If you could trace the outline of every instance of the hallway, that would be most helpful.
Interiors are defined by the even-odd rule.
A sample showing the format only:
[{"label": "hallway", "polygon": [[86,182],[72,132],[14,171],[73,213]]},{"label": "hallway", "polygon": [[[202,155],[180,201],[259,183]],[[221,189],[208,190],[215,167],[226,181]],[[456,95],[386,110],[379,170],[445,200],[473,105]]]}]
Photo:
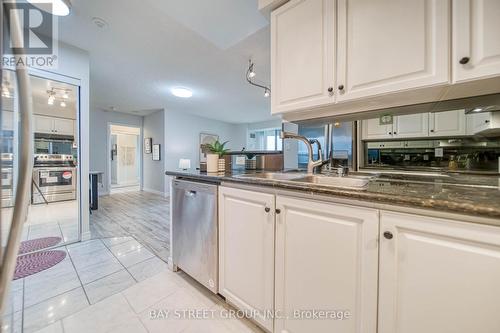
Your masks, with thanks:
[{"label": "hallway", "polygon": [[104,238],[130,236],[134,238],[163,260],[167,261],[170,251],[170,230],[169,199],[156,194],[139,191],[133,192],[124,192],[101,197],[99,199],[99,209],[90,215],[90,229],[92,238]]}]

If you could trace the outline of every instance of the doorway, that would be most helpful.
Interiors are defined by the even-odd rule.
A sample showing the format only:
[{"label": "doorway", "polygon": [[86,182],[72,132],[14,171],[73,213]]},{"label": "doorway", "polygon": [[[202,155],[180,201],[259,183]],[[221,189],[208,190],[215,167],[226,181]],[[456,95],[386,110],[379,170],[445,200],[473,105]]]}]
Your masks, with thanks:
[{"label": "doorway", "polygon": [[141,174],[141,167],[140,163],[141,159],[140,145],[141,137],[141,129],[138,127],[124,125],[110,124],[109,129],[110,154],[109,167],[110,194],[132,191],[136,191],[140,190]]}]

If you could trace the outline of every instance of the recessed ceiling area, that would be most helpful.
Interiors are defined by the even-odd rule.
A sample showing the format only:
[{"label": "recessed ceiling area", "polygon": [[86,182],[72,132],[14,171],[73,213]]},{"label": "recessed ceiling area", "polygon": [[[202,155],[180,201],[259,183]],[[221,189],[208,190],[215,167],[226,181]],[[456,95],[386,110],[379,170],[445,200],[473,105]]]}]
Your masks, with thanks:
[{"label": "recessed ceiling area", "polygon": [[256,1],[248,0],[212,0],[208,1],[190,0],[185,0],[181,1],[157,1],[153,4],[161,11],[214,44],[221,49],[226,49],[235,45],[267,25],[268,21],[258,12]]},{"label": "recessed ceiling area", "polygon": [[[270,120],[270,99],[263,96],[262,90],[248,84],[244,78],[250,57],[255,64],[256,81],[270,85],[270,35],[268,21],[257,11],[257,0],[171,1],[78,0],[74,1],[71,15],[59,19],[59,34],[62,41],[88,51],[90,55],[91,69],[91,108],[105,110],[114,105],[119,112],[133,113],[133,111],[166,109],[234,123],[244,123]],[[188,87],[193,93],[192,98],[179,98],[171,94],[172,87]],[[100,29],[92,20],[96,17],[102,18],[107,24],[106,29]]]}]

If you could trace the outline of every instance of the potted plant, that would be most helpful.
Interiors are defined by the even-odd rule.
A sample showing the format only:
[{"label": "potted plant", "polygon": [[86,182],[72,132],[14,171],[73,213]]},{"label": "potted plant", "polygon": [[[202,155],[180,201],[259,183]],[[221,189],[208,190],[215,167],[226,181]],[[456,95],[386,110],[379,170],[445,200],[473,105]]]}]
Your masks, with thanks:
[{"label": "potted plant", "polygon": [[217,140],[213,144],[209,144],[208,147],[210,154],[207,154],[207,172],[218,172],[225,171],[225,160],[223,157],[230,149],[225,149],[225,145],[229,142],[227,141],[222,143]]}]

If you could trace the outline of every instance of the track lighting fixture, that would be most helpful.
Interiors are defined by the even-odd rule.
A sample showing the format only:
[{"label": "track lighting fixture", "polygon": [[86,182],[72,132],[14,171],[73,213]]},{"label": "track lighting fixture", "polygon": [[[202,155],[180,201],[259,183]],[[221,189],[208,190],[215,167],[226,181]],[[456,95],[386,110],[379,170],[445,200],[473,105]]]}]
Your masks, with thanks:
[{"label": "track lighting fixture", "polygon": [[256,75],[256,73],[254,70],[254,64],[250,58],[249,63],[249,65],[246,74],[246,79],[248,83],[254,86],[264,89],[264,97],[269,97],[271,92],[270,88],[264,85],[259,84],[252,81],[252,77],[253,79]]}]

